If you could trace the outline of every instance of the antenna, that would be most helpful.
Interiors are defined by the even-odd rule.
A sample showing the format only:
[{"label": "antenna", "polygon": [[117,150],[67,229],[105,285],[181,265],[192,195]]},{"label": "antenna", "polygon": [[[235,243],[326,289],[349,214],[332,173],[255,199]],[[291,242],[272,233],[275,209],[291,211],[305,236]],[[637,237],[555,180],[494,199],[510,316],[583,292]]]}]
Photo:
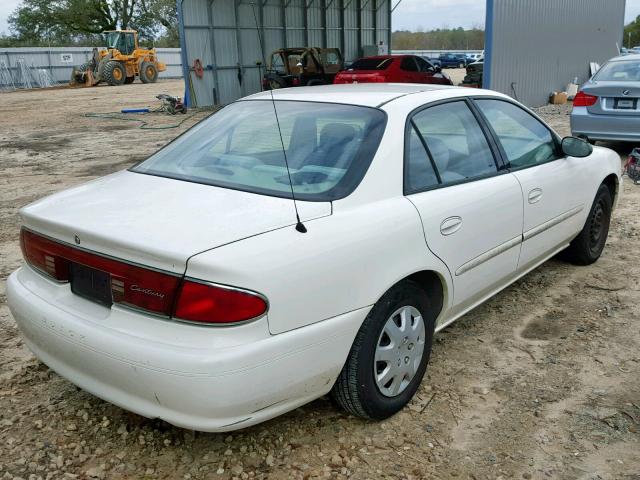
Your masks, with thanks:
[{"label": "antenna", "polygon": [[291,190],[291,193],[295,211],[297,222],[296,226],[296,230],[301,233],[306,233],[307,229],[303,223],[301,222],[298,210],[289,166],[283,139],[275,102],[272,89],[270,93],[276,119],[279,135],[281,142],[287,173]]}]

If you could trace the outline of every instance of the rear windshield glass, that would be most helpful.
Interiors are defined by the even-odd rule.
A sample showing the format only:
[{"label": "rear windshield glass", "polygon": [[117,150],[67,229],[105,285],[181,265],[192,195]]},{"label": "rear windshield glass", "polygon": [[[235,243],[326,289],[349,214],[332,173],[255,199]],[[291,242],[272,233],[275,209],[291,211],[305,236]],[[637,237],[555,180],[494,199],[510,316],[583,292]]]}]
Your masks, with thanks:
[{"label": "rear windshield glass", "polygon": [[633,82],[640,82],[640,61],[618,61],[605,64],[597,73],[593,80],[600,81],[610,81]]},{"label": "rear windshield glass", "polygon": [[[386,122],[386,114],[379,109],[349,105],[288,101],[276,101],[277,119],[272,101],[254,100],[235,102],[200,123],[136,167],[132,171],[274,196],[291,198],[291,189],[285,163],[285,154],[289,165],[296,198],[311,201],[330,201],[345,197],[352,192],[362,179],[378,147]],[[282,131],[282,139],[278,128],[278,120]]]},{"label": "rear windshield glass", "polygon": [[348,70],[384,70],[388,68],[391,64],[393,60],[392,58],[365,58],[354,61],[349,67]]}]

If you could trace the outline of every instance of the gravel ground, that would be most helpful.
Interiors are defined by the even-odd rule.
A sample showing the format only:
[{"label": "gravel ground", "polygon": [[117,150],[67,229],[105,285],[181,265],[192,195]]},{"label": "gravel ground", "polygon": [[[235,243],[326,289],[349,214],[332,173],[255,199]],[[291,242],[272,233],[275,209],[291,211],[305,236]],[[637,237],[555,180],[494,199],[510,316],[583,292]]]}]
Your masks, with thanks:
[{"label": "gravel ground", "polygon": [[[20,265],[18,208],[42,196],[131,165],[174,137],[207,113],[198,113],[178,128],[167,130],[139,130],[134,123],[83,117],[86,111],[105,112],[152,103],[157,92],[181,94],[181,82],[162,82],[157,84],[0,94],[5,114],[0,119],[0,452],[0,479],[110,478],[259,479],[355,478],[576,479],[640,479],[640,331],[638,327],[640,270],[637,258],[640,224],[637,212],[640,189],[627,182],[612,224],[610,241],[600,262],[580,269],[556,260],[550,261],[437,335],[429,370],[413,402],[404,411],[382,423],[366,422],[343,413],[324,398],[264,424],[231,434],[204,434],[173,427],[162,421],[142,418],[85,393],[40,363],[25,347],[6,304],[4,279]],[[568,106],[539,108],[539,112],[562,134],[568,134]],[[176,118],[155,117],[152,124],[175,122]],[[631,146],[612,145],[623,156]]]}]

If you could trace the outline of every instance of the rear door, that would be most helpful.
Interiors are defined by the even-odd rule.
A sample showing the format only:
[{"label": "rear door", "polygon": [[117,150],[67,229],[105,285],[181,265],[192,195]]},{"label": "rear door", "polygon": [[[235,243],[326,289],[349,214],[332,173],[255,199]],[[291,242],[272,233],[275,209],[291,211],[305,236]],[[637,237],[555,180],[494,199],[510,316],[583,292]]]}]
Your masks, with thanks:
[{"label": "rear door", "polygon": [[407,127],[405,149],[405,195],[416,207],[421,217],[428,248],[448,266],[454,283],[453,301],[455,314],[466,310],[510,281],[516,273],[522,233],[523,200],[519,182],[501,167],[495,158],[490,137],[480,124],[466,100],[458,99],[430,106],[413,114]]},{"label": "rear door", "polygon": [[524,201],[523,242],[518,269],[524,270],[541,261],[569,242],[582,229],[582,210],[591,206],[583,190],[574,186],[588,184],[588,172],[583,159],[563,156],[560,151],[559,139],[546,125],[523,108],[504,99],[486,98],[476,98],[475,103],[484,116],[497,138],[509,168],[521,185]]}]

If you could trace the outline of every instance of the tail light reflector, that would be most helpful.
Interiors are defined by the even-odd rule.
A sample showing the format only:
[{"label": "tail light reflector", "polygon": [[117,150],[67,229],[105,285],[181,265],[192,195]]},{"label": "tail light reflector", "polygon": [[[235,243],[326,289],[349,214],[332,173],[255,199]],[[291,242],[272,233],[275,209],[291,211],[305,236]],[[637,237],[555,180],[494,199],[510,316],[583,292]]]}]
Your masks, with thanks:
[{"label": "tail light reflector", "polygon": [[261,296],[253,292],[222,286],[198,282],[185,279],[178,294],[174,316],[178,319],[188,321],[212,324],[235,323],[246,321],[256,318],[266,313],[268,306],[267,301]]},{"label": "tail light reflector", "polygon": [[579,91],[574,98],[573,107],[586,107],[593,106],[597,102],[598,98],[597,96],[590,95],[583,92],[584,91]]},{"label": "tail light reflector", "polygon": [[45,275],[60,282],[74,282],[70,277],[71,263],[80,264],[109,274],[111,295],[113,303],[168,317],[173,316],[181,320],[211,324],[233,323],[245,321],[256,318],[266,313],[268,306],[266,299],[259,294],[236,288],[197,282],[175,275],[132,264],[84,250],[42,236],[23,228],[21,232],[21,246],[26,262]]}]

